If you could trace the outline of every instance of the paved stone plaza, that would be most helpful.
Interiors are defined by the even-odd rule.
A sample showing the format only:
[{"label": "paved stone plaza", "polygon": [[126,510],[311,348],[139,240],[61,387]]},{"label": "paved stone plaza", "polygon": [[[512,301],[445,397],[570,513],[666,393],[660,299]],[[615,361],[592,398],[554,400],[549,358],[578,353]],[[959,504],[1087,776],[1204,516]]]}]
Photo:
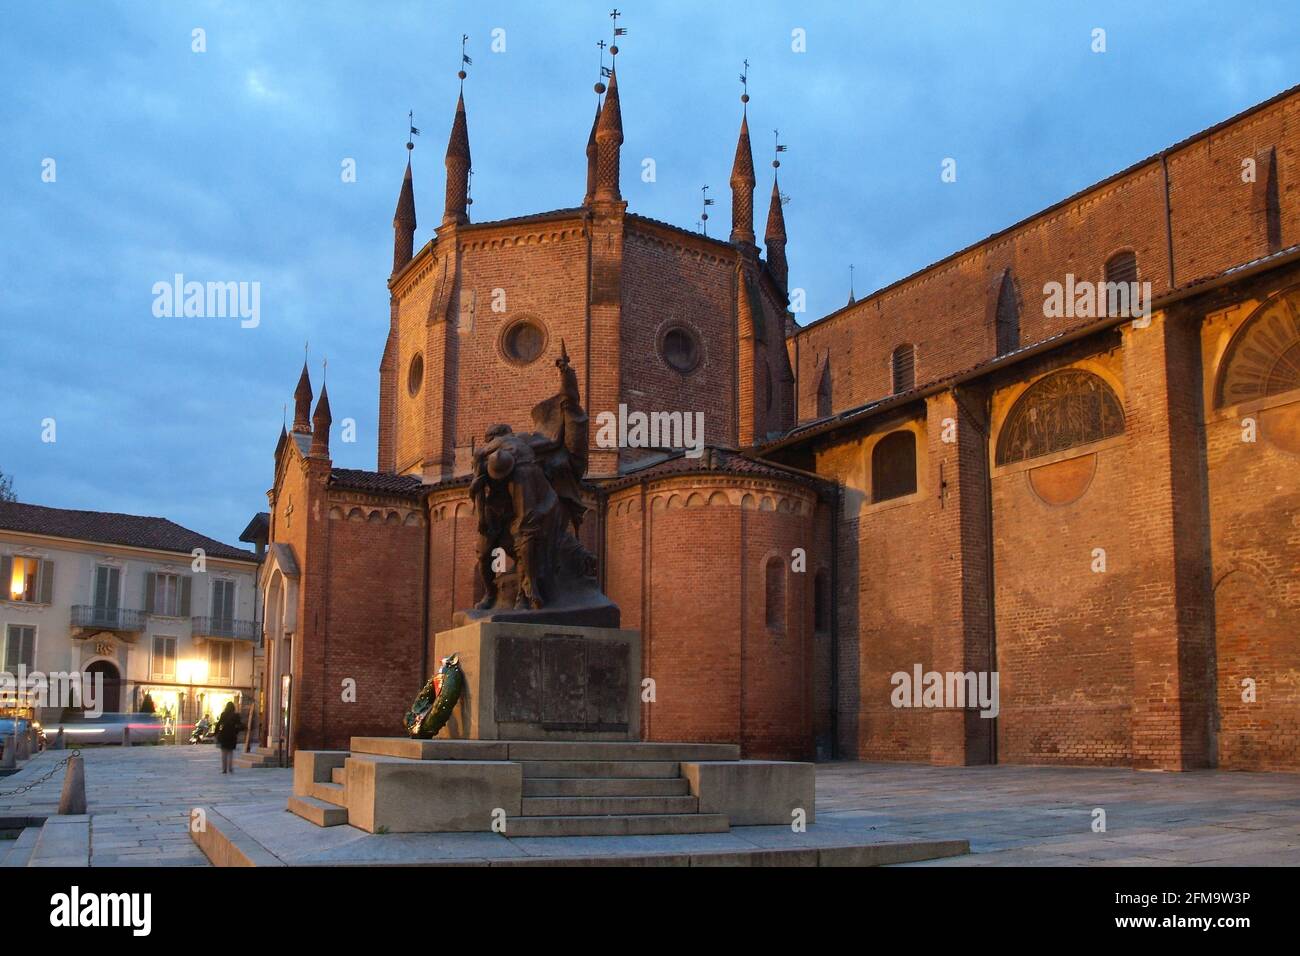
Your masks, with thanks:
[{"label": "paved stone plaza", "polygon": [[[1300,775],[1232,772],[1154,773],[1123,770],[1026,767],[942,768],[903,764],[838,763],[818,765],[816,821],[823,831],[867,831],[878,841],[969,839],[971,855],[908,865],[1300,865]],[[243,807],[272,815],[281,812],[291,791],[291,771],[278,769],[241,770],[222,777],[214,747],[164,746],[90,749],[84,751],[91,830],[90,865],[206,865],[186,828],[192,806]],[[61,773],[26,794],[0,798],[0,817],[53,815],[58,807]],[[48,752],[37,756],[21,773],[0,779],[0,791],[12,790],[40,774],[64,755]],[[1105,809],[1107,832],[1092,833],[1093,809]],[[635,837],[648,851],[675,837]]]}]

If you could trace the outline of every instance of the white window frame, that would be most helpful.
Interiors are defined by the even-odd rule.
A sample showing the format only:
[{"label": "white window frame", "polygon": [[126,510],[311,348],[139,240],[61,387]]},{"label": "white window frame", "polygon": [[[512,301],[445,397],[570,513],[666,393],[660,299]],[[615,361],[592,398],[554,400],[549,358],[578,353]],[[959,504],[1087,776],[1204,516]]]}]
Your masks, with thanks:
[{"label": "white window frame", "polygon": [[40,638],[39,627],[36,623],[24,623],[9,621],[4,623],[2,654],[0,654],[0,670],[6,669],[9,656],[10,628],[29,628],[33,631],[32,642],[32,654],[28,669],[30,673],[36,669],[37,653]]},{"label": "white window frame", "polygon": [[223,585],[232,589],[231,604],[231,615],[229,619],[232,622],[238,619],[239,592],[238,579],[221,577],[214,577],[209,590],[209,616],[211,621],[227,620],[220,616],[216,600],[216,593],[218,585]]},{"label": "white window frame", "polygon": [[[233,641],[217,640],[209,640],[207,684],[233,686],[235,669],[235,645]],[[218,673],[213,666],[212,657],[212,651],[217,645],[228,649],[229,659],[229,672],[225,674]]]},{"label": "white window frame", "polygon": [[108,561],[96,560],[91,570],[89,605],[93,607],[98,607],[95,602],[97,587],[98,572],[100,568],[112,569],[118,571],[119,577],[116,609],[124,608],[127,573],[126,568],[121,564]]},{"label": "white window frame", "polygon": [[[179,647],[179,640],[176,636],[163,634],[151,634],[149,670],[150,669],[150,681],[160,681],[176,683],[178,679],[179,661],[178,653]],[[156,642],[159,640],[172,641],[172,650],[173,672],[169,675],[158,670],[157,663],[158,656]]]},{"label": "white window frame", "polygon": [[[165,617],[180,617],[181,604],[182,574],[172,570],[159,570],[151,572],[154,578],[154,614]],[[170,609],[164,608],[160,599],[162,592],[160,585],[164,578],[170,578],[174,583],[174,588],[172,594],[173,601]]]}]

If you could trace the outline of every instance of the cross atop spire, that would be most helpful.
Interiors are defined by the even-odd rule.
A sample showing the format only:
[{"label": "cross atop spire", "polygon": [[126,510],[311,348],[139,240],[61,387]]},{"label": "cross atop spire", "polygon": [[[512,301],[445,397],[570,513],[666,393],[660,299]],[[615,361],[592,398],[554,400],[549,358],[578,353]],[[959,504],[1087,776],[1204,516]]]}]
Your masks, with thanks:
[{"label": "cross atop spire", "polygon": [[743,106],[743,110],[747,113],[747,104],[750,98],[747,89],[747,85],[749,64],[747,57],[743,62],[743,70],[739,77],[742,87],[742,94],[741,99]]},{"label": "cross atop spire", "polygon": [[619,37],[627,34],[627,28],[618,26],[617,20],[623,14],[615,7],[611,12],[610,16],[613,22],[613,43],[610,47],[611,56],[617,56],[618,52],[617,42]]}]

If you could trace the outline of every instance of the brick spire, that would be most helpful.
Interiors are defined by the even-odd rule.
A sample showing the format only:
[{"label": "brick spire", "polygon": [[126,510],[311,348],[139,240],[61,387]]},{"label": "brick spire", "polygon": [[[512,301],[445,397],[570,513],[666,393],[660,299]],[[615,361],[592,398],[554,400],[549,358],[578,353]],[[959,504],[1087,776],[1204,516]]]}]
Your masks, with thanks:
[{"label": "brick spire", "polygon": [[446,197],[443,224],[468,222],[468,196],[471,161],[465,106],[462,92],[459,97],[445,159],[446,173]]},{"label": "brick spire", "polygon": [[769,272],[783,290],[787,287],[788,273],[788,265],[785,252],[787,240],[781,197],[777,178],[775,173],[765,233],[766,258]]},{"label": "brick spire", "polygon": [[586,146],[587,170],[586,191],[583,202],[584,206],[590,205],[594,197],[596,188],[598,161],[598,149],[596,135],[601,112],[600,104],[598,100],[588,141]]},{"label": "brick spire", "polygon": [[618,91],[616,69],[611,68],[609,87],[596,128],[595,137],[597,148],[596,186],[593,198],[597,201],[621,201],[619,181],[620,149],[624,140]]},{"label": "brick spire", "polygon": [[292,428],[293,433],[307,434],[311,433],[310,413],[313,394],[307,364],[304,360],[304,366],[294,393],[295,403],[295,416]]},{"label": "brick spire", "polygon": [[730,179],[732,194],[732,217],[733,221],[730,242],[754,244],[755,236],[753,225],[753,194],[756,183],[747,118],[743,117]]},{"label": "brick spire", "polygon": [[412,260],[414,248],[414,236],[417,224],[413,191],[412,169],[409,155],[408,162],[402,184],[393,221],[394,233],[394,256],[393,273],[395,274]]},{"label": "brick spire", "polygon": [[332,418],[327,391],[327,386],[323,384],[320,398],[313,416],[312,439],[308,456],[329,458],[329,437]]}]

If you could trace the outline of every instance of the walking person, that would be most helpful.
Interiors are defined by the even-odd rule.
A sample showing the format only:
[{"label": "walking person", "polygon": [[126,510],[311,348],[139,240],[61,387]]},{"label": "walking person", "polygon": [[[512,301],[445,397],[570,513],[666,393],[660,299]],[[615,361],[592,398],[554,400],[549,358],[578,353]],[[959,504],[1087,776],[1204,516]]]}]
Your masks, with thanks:
[{"label": "walking person", "polygon": [[239,734],[244,728],[243,721],[237,712],[233,701],[228,701],[217,722],[215,732],[221,755],[222,774],[233,772],[233,757]]}]

